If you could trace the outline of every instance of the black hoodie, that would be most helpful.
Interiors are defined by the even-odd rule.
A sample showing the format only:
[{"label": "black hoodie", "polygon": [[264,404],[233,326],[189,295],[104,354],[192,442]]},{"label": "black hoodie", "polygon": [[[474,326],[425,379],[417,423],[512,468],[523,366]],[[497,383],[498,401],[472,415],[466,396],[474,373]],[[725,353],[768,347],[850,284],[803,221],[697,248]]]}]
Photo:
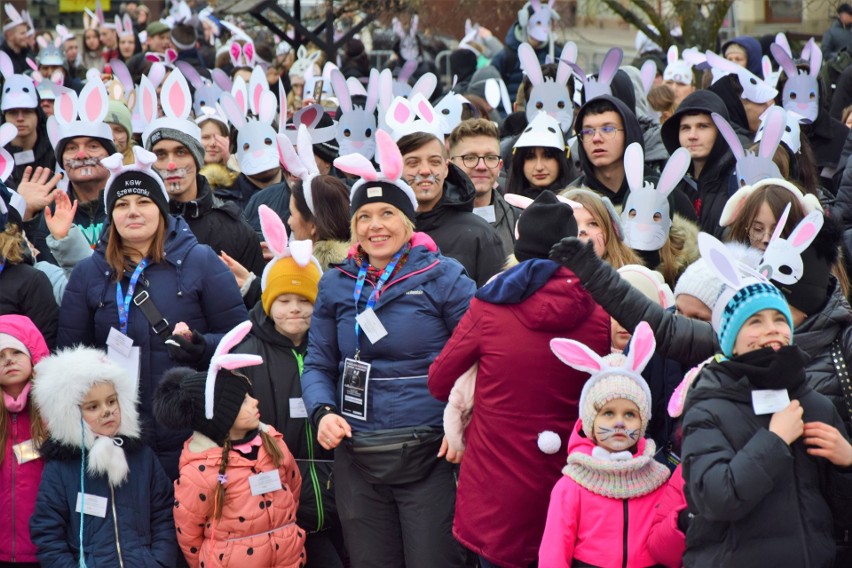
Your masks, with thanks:
[{"label": "black hoodie", "polygon": [[[693,178],[693,164],[681,184],[681,189],[690,197],[698,215],[698,223],[702,231],[712,234],[718,238],[722,238],[723,228],[719,226],[719,219],[727,201],[731,174],[735,167],[735,160],[730,148],[722,135],[717,133],[716,140],[698,179]],[[729,115],[723,100],[712,91],[700,90],[692,93],[683,100],[673,115],[663,124],[661,132],[663,143],[670,154],[680,147],[679,136],[680,122],[685,115],[698,111],[710,115],[713,111],[729,121]]]},{"label": "black hoodie", "polygon": [[417,231],[427,233],[435,242],[443,255],[453,258],[461,263],[479,288],[501,270],[504,262],[502,242],[494,228],[485,220],[472,213],[475,189],[468,177],[454,164],[450,163],[447,177],[444,181],[442,197],[432,210],[417,213],[415,222]]},{"label": "black hoodie", "polygon": [[[577,153],[583,174],[572,182],[569,186],[578,187],[585,186],[610,199],[614,205],[622,205],[629,191],[626,176],[618,192],[613,192],[596,178],[595,169],[586,156],[582,142],[578,140],[577,147]],[[624,148],[635,142],[642,144],[644,150],[644,136],[640,125],[635,115],[623,101],[608,94],[593,98],[590,102],[605,100],[611,103],[621,117],[624,129]],[[696,220],[695,210],[689,198],[681,191],[676,189],[670,197],[673,211],[690,220]],[[589,103],[588,101],[578,112],[575,122],[577,130],[581,127]],[[646,166],[645,171],[645,180],[656,183],[659,177]]]}]

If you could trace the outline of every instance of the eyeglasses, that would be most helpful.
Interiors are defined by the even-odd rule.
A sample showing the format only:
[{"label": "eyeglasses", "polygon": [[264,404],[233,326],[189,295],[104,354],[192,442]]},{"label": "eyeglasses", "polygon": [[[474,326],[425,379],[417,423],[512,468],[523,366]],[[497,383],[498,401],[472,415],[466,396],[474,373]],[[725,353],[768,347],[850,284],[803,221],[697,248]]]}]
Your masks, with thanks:
[{"label": "eyeglasses", "polygon": [[771,236],[772,232],[774,231],[774,227],[765,227],[762,225],[752,225],[748,230],[748,237],[752,243],[762,243],[764,239],[762,238],[765,236]]},{"label": "eyeglasses", "polygon": [[605,125],[598,128],[586,128],[582,129],[577,133],[581,141],[592,140],[598,131],[603,139],[613,139],[616,132],[625,130],[612,125]]},{"label": "eyeglasses", "polygon": [[464,166],[471,169],[477,167],[480,161],[483,160],[487,168],[492,169],[496,168],[500,164],[501,158],[497,155],[489,155],[481,156],[474,154],[468,154],[464,155],[451,157],[454,159],[460,158]]}]

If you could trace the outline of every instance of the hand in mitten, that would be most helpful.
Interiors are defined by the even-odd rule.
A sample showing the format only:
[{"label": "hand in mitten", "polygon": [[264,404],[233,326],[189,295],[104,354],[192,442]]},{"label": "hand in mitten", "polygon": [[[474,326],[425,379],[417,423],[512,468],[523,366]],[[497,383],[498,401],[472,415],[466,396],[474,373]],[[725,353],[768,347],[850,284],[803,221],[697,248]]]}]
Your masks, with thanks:
[{"label": "hand in mitten", "polygon": [[165,342],[170,357],[176,362],[187,365],[197,365],[202,359],[204,355],[206,347],[206,343],[204,336],[193,330],[189,339],[179,334],[171,335]]},{"label": "hand in mitten", "polygon": [[581,267],[590,262],[600,262],[594,250],[594,246],[592,242],[584,242],[578,238],[574,237],[565,237],[551,248],[549,256],[550,259],[570,269],[576,273],[576,268]]},{"label": "hand in mitten", "polygon": [[686,508],[678,513],[677,520],[677,525],[678,529],[685,534],[690,526],[691,521],[693,517],[689,512],[690,511]]}]

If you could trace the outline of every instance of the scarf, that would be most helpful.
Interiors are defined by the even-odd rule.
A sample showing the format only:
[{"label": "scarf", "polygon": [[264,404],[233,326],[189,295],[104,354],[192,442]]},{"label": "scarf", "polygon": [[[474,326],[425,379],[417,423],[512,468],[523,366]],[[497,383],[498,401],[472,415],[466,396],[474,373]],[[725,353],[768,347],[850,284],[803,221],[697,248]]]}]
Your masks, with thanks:
[{"label": "scarf", "polygon": [[670,475],[668,468],[653,459],[656,447],[652,439],[647,439],[642,455],[624,459],[620,452],[610,454],[604,450],[607,454],[606,458],[596,457],[595,452],[591,455],[580,452],[575,452],[569,455],[566,466],[562,470],[563,474],[570,478],[583,488],[597,495],[617,499],[628,499],[649,494],[663,485],[668,479]]},{"label": "scarf", "polygon": [[[411,248],[408,242],[403,247],[403,252],[393,271],[388,279],[389,282],[393,277],[397,275],[406,262]],[[385,268],[376,268],[368,264],[366,279],[375,285],[381,277]],[[359,243],[354,258],[356,265],[360,268],[364,262],[369,262],[368,256],[363,250]]]},{"label": "scarf", "polygon": [[3,393],[4,401],[7,410],[12,413],[20,413],[26,406],[31,386],[31,382],[29,380],[22,391],[16,399],[4,391]]},{"label": "scarf", "polygon": [[782,347],[777,352],[768,347],[750,352],[725,361],[725,365],[739,377],[745,376],[753,387],[760,389],[787,389],[791,394],[806,381],[804,366],[807,360],[807,356],[800,348],[791,345]]}]

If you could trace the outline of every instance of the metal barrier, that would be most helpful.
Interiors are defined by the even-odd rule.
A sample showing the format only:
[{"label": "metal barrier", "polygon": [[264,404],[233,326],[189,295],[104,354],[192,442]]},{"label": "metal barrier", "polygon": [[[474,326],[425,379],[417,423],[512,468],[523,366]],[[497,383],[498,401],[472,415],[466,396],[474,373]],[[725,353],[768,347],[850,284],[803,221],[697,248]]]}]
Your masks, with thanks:
[{"label": "metal barrier", "polygon": [[393,51],[389,50],[372,50],[368,55],[371,67],[380,70],[384,69],[390,59],[393,55]]}]

